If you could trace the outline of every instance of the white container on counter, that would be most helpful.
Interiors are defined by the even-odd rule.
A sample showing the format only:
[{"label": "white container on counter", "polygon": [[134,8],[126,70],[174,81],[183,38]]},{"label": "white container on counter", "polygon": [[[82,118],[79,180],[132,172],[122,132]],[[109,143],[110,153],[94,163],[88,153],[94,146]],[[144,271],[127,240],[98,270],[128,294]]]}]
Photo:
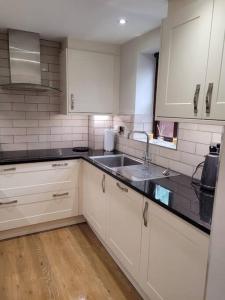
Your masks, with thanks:
[{"label": "white container on counter", "polygon": [[104,134],[104,149],[105,151],[109,151],[109,152],[114,150],[115,144],[115,131],[112,129],[105,129]]}]

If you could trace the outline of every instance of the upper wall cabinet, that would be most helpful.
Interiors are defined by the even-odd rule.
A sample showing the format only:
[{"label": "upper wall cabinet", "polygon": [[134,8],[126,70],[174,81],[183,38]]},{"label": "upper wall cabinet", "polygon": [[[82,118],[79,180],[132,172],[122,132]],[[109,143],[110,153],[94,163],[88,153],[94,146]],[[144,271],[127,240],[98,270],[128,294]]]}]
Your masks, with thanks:
[{"label": "upper wall cabinet", "polygon": [[118,82],[119,78],[119,56],[113,54],[94,51],[89,49],[85,50],[77,49],[71,49],[65,48],[61,54],[62,78],[63,99],[62,112],[66,114],[69,113],[111,113],[116,112],[116,108],[118,101],[118,94],[119,86]]},{"label": "upper wall cabinet", "polygon": [[203,108],[203,119],[212,119],[225,120],[225,13],[225,0],[214,0],[214,13],[209,53],[209,59],[205,90],[205,102]]},{"label": "upper wall cabinet", "polygon": [[156,113],[158,118],[208,119],[215,120],[225,120],[225,88],[223,83],[225,79],[225,64],[224,51],[225,23],[224,14],[225,4],[223,0],[201,0],[180,2],[176,0],[171,0],[173,6],[169,11],[169,16],[164,22],[162,29],[162,38],[159,73],[159,81],[157,97],[157,108]]},{"label": "upper wall cabinet", "polygon": [[156,113],[158,117],[201,118],[201,110],[204,100],[204,91],[205,77],[207,69],[207,64],[210,34],[211,21],[213,8],[213,0],[199,0],[197,1],[188,1],[191,3],[184,4],[176,10],[171,12],[168,18],[164,21],[162,29],[162,36],[160,56],[159,77],[157,100],[157,111]]}]

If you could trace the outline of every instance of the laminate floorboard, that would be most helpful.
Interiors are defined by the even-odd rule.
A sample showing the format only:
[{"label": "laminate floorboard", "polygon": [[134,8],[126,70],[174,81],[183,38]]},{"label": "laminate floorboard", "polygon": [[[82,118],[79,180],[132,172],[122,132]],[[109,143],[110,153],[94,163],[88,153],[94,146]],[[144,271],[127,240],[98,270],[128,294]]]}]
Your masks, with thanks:
[{"label": "laminate floorboard", "polygon": [[87,224],[82,224],[26,236],[3,241],[0,242],[0,300],[140,300],[142,299],[101,244]]}]

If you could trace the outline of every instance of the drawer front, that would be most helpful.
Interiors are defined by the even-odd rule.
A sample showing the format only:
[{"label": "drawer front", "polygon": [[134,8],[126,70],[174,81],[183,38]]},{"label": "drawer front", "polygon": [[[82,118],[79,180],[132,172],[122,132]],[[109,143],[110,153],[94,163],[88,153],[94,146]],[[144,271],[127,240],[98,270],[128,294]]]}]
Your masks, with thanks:
[{"label": "drawer front", "polygon": [[22,173],[27,172],[31,172],[49,170],[53,169],[57,170],[58,169],[73,168],[77,165],[78,166],[80,162],[80,160],[64,160],[60,161],[52,161],[44,162],[28,163],[20,164],[4,165],[0,166],[0,175],[7,174]]},{"label": "drawer front", "polygon": [[0,231],[7,230],[13,228],[35,224],[59,219],[73,216],[77,215],[77,207],[75,199],[76,199],[76,189],[62,189],[54,192],[47,192],[38,194],[30,195],[18,196],[9,198],[5,198],[0,200]]},{"label": "drawer front", "polygon": [[32,187],[38,185],[65,182],[69,182],[73,181],[75,186],[77,185],[77,181],[79,169],[79,164],[74,163],[69,161],[67,166],[59,165],[55,167],[55,163],[43,165],[42,162],[40,167],[39,163],[33,167],[33,163],[30,167],[24,167],[20,166],[19,169],[12,170],[14,167],[12,166],[10,171],[4,171],[7,173],[0,173],[0,190],[5,189],[17,188],[22,187]]},{"label": "drawer front", "polygon": [[77,188],[72,180],[69,181],[57,182],[56,182],[44,184],[39,184],[27,186],[21,186],[13,188],[0,189],[0,201],[2,200],[1,199],[19,196],[31,195],[43,193],[52,192],[52,193],[56,191],[61,190],[68,189],[66,190],[72,189],[76,189],[77,191]]}]

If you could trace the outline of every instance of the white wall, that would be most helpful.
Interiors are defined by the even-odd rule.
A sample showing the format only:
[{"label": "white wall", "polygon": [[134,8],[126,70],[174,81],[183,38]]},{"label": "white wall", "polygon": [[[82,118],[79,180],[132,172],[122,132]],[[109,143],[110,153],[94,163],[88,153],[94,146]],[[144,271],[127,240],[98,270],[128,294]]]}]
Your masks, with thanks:
[{"label": "white wall", "polygon": [[[153,54],[145,54],[141,53],[138,57],[137,74],[136,90],[135,109],[135,115],[138,114],[146,114],[147,111],[150,116],[153,116],[153,106],[154,98],[155,64],[155,59]],[[152,118],[148,121],[151,122],[153,121]]]},{"label": "white wall", "polygon": [[159,50],[160,46],[160,28],[158,28],[132,40],[122,45],[121,50],[121,67],[120,98],[120,105],[119,109],[120,113],[125,114],[134,114],[135,112],[136,92],[136,88],[138,72],[138,62],[140,54],[153,54]]},{"label": "white wall", "polygon": [[223,145],[221,155],[221,159],[219,175],[218,183],[215,201],[212,226],[210,248],[209,265],[207,285],[206,294],[206,300],[221,300],[225,299],[225,195],[225,188],[224,184],[225,172],[225,134],[223,140]]}]

